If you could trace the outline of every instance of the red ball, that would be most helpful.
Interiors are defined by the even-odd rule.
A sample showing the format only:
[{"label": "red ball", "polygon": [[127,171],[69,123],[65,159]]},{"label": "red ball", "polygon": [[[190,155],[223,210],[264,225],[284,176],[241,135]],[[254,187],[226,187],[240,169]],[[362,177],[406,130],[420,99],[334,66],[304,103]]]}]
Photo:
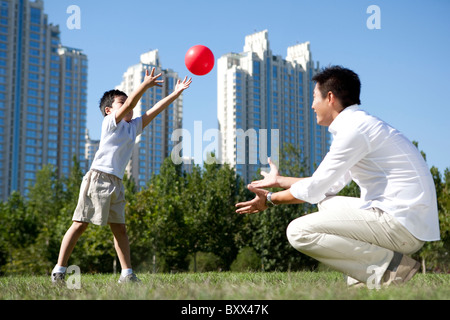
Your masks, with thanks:
[{"label": "red ball", "polygon": [[213,54],[211,50],[207,47],[202,45],[196,45],[189,49],[185,57],[185,64],[188,70],[192,73],[196,75],[201,76],[208,74],[213,68],[215,63],[215,59]]}]

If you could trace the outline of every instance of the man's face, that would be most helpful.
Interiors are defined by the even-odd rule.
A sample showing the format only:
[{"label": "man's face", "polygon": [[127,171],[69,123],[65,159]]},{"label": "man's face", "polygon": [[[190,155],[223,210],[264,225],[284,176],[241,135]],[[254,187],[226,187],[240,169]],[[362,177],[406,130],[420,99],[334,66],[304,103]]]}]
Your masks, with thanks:
[{"label": "man's face", "polygon": [[329,93],[324,99],[319,89],[319,84],[317,83],[315,87],[313,96],[314,98],[312,108],[316,114],[317,123],[322,126],[329,126],[332,122],[334,120],[333,115],[333,109],[331,106],[329,98]]}]

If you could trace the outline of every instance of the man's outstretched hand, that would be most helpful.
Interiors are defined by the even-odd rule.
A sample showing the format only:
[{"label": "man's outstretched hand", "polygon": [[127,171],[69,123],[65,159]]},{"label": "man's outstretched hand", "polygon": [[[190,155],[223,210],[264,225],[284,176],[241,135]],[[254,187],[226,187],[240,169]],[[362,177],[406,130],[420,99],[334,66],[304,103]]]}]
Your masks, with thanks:
[{"label": "man's outstretched hand", "polygon": [[236,204],[236,208],[239,208],[235,211],[240,214],[252,214],[260,212],[265,210],[269,207],[266,205],[266,201],[267,195],[269,191],[262,189],[257,188],[250,184],[249,186],[248,184],[248,189],[256,194],[255,198],[253,200]]},{"label": "man's outstretched hand", "polygon": [[265,179],[254,181],[250,184],[256,188],[266,188],[279,187],[278,177],[280,176],[279,173],[277,166],[272,162],[270,158],[269,157],[268,162],[270,166],[270,171],[269,173],[262,171],[261,170],[261,175],[263,175]]}]

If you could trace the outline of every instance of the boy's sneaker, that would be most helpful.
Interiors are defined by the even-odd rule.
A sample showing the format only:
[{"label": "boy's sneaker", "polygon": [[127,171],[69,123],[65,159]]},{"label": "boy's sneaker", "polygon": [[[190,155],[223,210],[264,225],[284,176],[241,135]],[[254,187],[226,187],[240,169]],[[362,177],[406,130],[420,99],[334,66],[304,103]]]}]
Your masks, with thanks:
[{"label": "boy's sneaker", "polygon": [[123,276],[121,275],[118,281],[118,283],[122,284],[123,283],[139,283],[142,281],[133,273],[126,276]]},{"label": "boy's sneaker", "polygon": [[393,271],[387,270],[383,276],[382,281],[383,286],[388,286],[391,284],[395,285],[399,285],[404,283],[410,280],[417,272],[420,268],[420,263],[417,261],[405,255],[404,254],[401,260],[397,267]]},{"label": "boy's sneaker", "polygon": [[59,284],[64,285],[65,283],[65,273],[61,273],[57,272],[56,273],[52,273],[51,278],[53,284]]}]

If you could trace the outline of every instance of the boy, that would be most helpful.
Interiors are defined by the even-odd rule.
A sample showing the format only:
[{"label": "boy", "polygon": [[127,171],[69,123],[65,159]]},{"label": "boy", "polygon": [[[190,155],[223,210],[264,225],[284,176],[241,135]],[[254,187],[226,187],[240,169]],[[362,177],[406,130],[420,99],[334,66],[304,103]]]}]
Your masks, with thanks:
[{"label": "boy", "polygon": [[159,79],[162,74],[154,75],[155,67],[150,74],[148,69],[143,82],[139,87],[130,97],[118,90],[112,90],[105,93],[100,102],[100,110],[105,117],[102,126],[101,141],[90,170],[85,176],[81,185],[78,204],[73,217],[73,224],[66,233],[62,241],[57,264],[53,270],[51,278],[53,283],[63,283],[69,258],[79,238],[86,229],[89,223],[103,226],[109,224],[114,237],[114,244],[122,269],[119,283],[140,281],[133,272],[131,264],[129,243],[125,223],[125,200],[122,180],[126,166],[131,157],[132,151],[136,138],[153,119],[180,96],[182,92],[190,86],[192,79],[187,80],[187,76],[182,82],[178,80],[174,91],[140,117],[133,119],[133,109],[146,91],[150,88],[156,86],[161,87],[164,81]]}]

